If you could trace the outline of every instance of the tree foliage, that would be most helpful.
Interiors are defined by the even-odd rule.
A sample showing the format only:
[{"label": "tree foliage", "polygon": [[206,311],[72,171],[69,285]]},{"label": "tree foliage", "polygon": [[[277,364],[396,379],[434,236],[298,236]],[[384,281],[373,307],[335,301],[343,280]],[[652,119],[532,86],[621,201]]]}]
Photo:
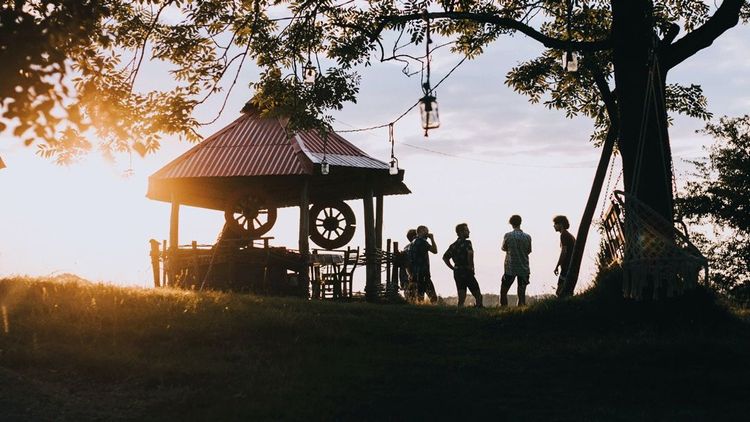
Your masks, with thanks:
[{"label": "tree foliage", "polygon": [[711,260],[712,282],[722,291],[745,301],[750,301],[750,189],[750,115],[739,118],[723,118],[717,123],[708,124],[703,132],[715,138],[715,143],[708,148],[708,159],[694,161],[695,171],[694,178],[688,182],[685,197],[678,201],[679,208],[693,225],[710,224],[714,229],[709,237],[701,237],[700,244]]},{"label": "tree foliage", "polygon": [[[0,113],[4,125],[28,143],[37,141],[42,154],[65,162],[95,144],[105,151],[134,149],[142,154],[157,149],[164,134],[175,134],[190,140],[198,139],[195,131],[200,125],[192,113],[212,95],[227,95],[251,60],[262,70],[247,95],[265,113],[290,115],[293,128],[330,126],[330,112],[356,100],[360,79],[357,70],[378,61],[402,61],[408,74],[415,69],[423,75],[428,56],[447,52],[474,59],[497,39],[523,33],[548,47],[540,57],[523,62],[509,72],[506,83],[516,91],[550,108],[563,110],[568,116],[584,115],[593,118],[597,129],[592,138],[600,141],[610,123],[605,98],[615,71],[611,54],[612,4],[619,0],[370,0],[366,1],[256,0],[19,0],[2,2],[0,54],[4,64],[0,90],[4,99]],[[711,3],[697,0],[656,0],[653,9],[653,26],[665,41],[673,41],[681,27],[690,47],[675,50],[676,63],[703,47],[692,40],[712,40],[733,24],[722,23],[719,31],[711,17]],[[668,109],[700,118],[710,117],[699,85],[683,86],[672,84],[667,91]],[[150,60],[169,63],[175,86],[160,90],[141,90],[143,64]],[[582,70],[574,74],[564,72],[558,62],[566,49],[582,53]],[[740,0],[726,0],[729,20],[748,19],[748,2]],[[320,75],[312,86],[301,82],[301,69],[307,62],[317,66]],[[431,31],[429,55],[425,53],[428,25]]]}]

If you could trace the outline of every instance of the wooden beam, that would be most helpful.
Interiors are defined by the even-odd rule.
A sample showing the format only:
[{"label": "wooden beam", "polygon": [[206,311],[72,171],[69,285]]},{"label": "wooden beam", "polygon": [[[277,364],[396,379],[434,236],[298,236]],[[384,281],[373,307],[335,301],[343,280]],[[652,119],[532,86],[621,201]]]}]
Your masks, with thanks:
[{"label": "wooden beam", "polygon": [[154,239],[149,240],[151,250],[150,254],[152,265],[154,283],[154,287],[158,288],[161,287],[160,278],[160,273],[159,258],[160,252],[159,250],[160,246],[160,242]]},{"label": "wooden beam", "polygon": [[299,233],[299,252],[305,256],[308,256],[310,252],[309,247],[309,236],[310,232],[309,219],[309,195],[308,197],[309,182],[307,178],[305,178],[302,184],[300,192],[300,210]]},{"label": "wooden beam", "polygon": [[366,277],[365,296],[367,300],[373,300],[377,298],[377,289],[376,291],[377,277],[376,272],[378,272],[375,262],[376,252],[375,225],[373,213],[373,190],[372,183],[367,182],[363,198],[364,213],[365,239],[366,273]]},{"label": "wooden beam", "polygon": [[576,239],[562,295],[564,297],[573,295],[578,278],[583,255],[590,227],[606,174],[609,161],[613,151],[614,144],[618,134],[614,128],[610,127],[604,144],[602,148],[602,152],[590,193],[578,230]]},{"label": "wooden beam", "polygon": [[170,220],[170,235],[169,233],[170,250],[176,250],[178,246],[179,236],[179,212],[180,204],[177,199],[173,193],[172,198]]},{"label": "wooden beam", "polygon": [[309,286],[310,281],[309,272],[309,257],[310,253],[309,242],[309,233],[310,229],[309,224],[309,179],[304,177],[300,191],[299,206],[300,210],[299,231],[299,250],[303,260],[302,267],[299,274],[300,283],[304,286]]},{"label": "wooden beam", "polygon": [[[375,204],[375,248],[382,251],[383,245],[383,194],[379,194],[374,198],[376,199]],[[382,273],[378,270],[376,273],[376,279],[378,284],[382,283]],[[376,265],[380,266],[380,261],[378,260]]]},{"label": "wooden beam", "polygon": [[[169,243],[169,252],[167,255],[167,263],[171,265],[174,257],[176,257],[179,241],[179,214],[180,204],[174,192],[171,197],[172,200],[171,205],[170,224]],[[168,279],[169,285],[174,286],[176,283],[174,270],[169,269],[169,266],[164,265],[167,267]]]}]

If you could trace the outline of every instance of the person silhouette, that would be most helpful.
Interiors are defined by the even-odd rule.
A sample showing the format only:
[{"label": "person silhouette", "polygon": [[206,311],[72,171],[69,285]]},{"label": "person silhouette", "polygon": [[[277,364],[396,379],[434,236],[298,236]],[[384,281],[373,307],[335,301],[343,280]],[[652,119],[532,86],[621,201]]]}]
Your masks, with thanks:
[{"label": "person silhouette", "polygon": [[568,230],[570,226],[569,222],[566,216],[562,215],[558,215],[553,218],[553,225],[556,232],[560,232],[560,244],[561,250],[559,258],[553,273],[559,276],[557,284],[556,293],[557,297],[570,296],[573,292],[566,287],[566,281],[576,239]]},{"label": "person silhouette", "polygon": [[483,303],[481,291],[475,276],[472,242],[469,240],[470,232],[467,223],[462,223],[457,225],[455,229],[458,239],[447,249],[442,258],[445,263],[453,272],[454,280],[456,285],[458,297],[458,307],[463,307],[466,297],[467,287],[475,299],[476,307],[483,308]]},{"label": "person silhouette", "polygon": [[409,255],[411,262],[413,277],[417,284],[417,302],[423,301],[425,292],[432,304],[437,303],[437,297],[433,283],[431,279],[429,259],[429,253],[437,254],[437,247],[433,236],[425,225],[420,225],[417,229],[417,236],[410,246]]},{"label": "person silhouette", "polygon": [[507,294],[515,279],[518,278],[517,290],[518,298],[517,306],[525,306],[525,295],[526,287],[529,283],[530,270],[529,267],[529,255],[532,251],[531,242],[531,236],[523,232],[520,227],[523,219],[518,215],[512,215],[509,220],[513,230],[504,235],[503,241],[501,249],[506,252],[504,264],[504,273],[501,283],[501,290],[500,305],[504,307],[508,305]]}]

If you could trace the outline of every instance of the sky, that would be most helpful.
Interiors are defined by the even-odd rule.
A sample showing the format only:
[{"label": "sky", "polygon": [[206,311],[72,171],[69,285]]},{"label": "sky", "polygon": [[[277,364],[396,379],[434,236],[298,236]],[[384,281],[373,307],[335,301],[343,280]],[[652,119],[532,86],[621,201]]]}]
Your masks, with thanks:
[{"label": "sky", "polygon": [[[523,216],[522,229],[532,236],[531,283],[526,292],[532,295],[553,294],[557,278],[552,274],[559,252],[559,235],[553,231],[552,218],[558,214],[568,215],[575,235],[601,151],[589,144],[592,122],[585,118],[566,119],[563,113],[532,104],[503,84],[506,74],[514,65],[536,56],[543,50],[536,42],[522,36],[500,38],[477,59],[465,62],[437,89],[441,126],[425,138],[420,128],[418,110],[414,110],[395,124],[395,152],[412,195],[385,197],[384,236],[404,244],[406,231],[424,223],[434,233],[439,253],[432,256],[433,281],[440,296],[456,295],[451,273],[439,258],[455,237],[455,224],[468,222],[475,251],[476,276],[484,293],[499,293],[503,256],[499,249],[503,234],[511,229],[508,220],[513,213]],[[121,155],[116,163],[105,162],[95,151],[67,168],[37,156],[33,147],[26,147],[17,139],[6,134],[0,135],[0,156],[8,167],[0,171],[0,277],[15,275],[46,276],[71,272],[90,280],[129,286],[152,287],[148,239],[168,239],[170,205],[145,198],[148,176],[194,145],[167,139],[157,153],[145,157]],[[750,42],[750,27],[737,26],[711,46],[670,72],[668,82],[701,84],[715,117],[745,115],[750,108],[750,58],[745,53]],[[347,130],[388,123],[409,108],[421,95],[419,78],[406,78],[395,63],[378,63],[362,71],[362,82],[357,104],[347,104],[335,117],[334,129]],[[679,186],[691,170],[685,160],[707,156],[702,147],[711,143],[710,137],[695,133],[705,122],[677,116],[670,132]],[[180,243],[214,243],[223,223],[223,212],[181,207]],[[246,86],[257,77],[257,69],[250,66],[243,71],[223,113],[215,123],[199,130],[206,137],[232,122],[252,94]],[[387,129],[343,134],[346,139],[376,158],[388,162],[390,151]],[[273,245],[297,248],[298,208],[284,208],[268,236],[274,236]],[[586,288],[593,275],[599,236],[593,226],[587,242],[578,290]],[[171,82],[163,66],[149,65],[138,83],[143,90]],[[440,55],[433,62],[433,78],[442,78],[460,58]],[[212,120],[222,99],[215,98],[198,111],[199,120]],[[364,288],[364,269],[355,273],[355,290]],[[350,245],[364,245],[364,233],[360,227]],[[361,201],[349,201],[359,220],[362,216]],[[600,217],[605,197],[599,203],[594,218]],[[619,173],[620,165],[615,162],[613,182]],[[122,176],[131,167],[133,176]]]}]

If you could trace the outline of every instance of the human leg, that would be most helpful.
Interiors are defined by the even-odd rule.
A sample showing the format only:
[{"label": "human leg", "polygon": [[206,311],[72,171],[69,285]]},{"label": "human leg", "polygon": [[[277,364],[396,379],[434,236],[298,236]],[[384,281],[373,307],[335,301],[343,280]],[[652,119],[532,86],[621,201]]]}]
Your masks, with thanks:
[{"label": "human leg", "polygon": [[503,275],[501,284],[500,305],[502,307],[508,306],[507,294],[515,278],[516,277],[511,275],[505,274],[507,275]]},{"label": "human leg", "polygon": [[556,295],[559,299],[560,298],[564,296],[565,281],[566,279],[564,275],[560,275],[558,279],[556,291]]},{"label": "human leg", "polygon": [[437,303],[437,296],[435,288],[433,282],[432,282],[430,274],[428,273],[426,277],[426,281],[425,286],[426,293],[430,301],[430,303],[434,304]]},{"label": "human leg", "polygon": [[426,289],[426,282],[425,278],[423,274],[419,274],[417,278],[417,289],[416,302],[420,304],[423,300]]},{"label": "human leg", "polygon": [[458,302],[457,307],[463,307],[465,303],[467,285],[466,287],[465,277],[463,273],[458,270],[454,270],[454,279],[456,286],[457,290]]},{"label": "human leg", "polygon": [[469,274],[469,275],[466,281],[466,285],[474,297],[475,299],[476,307],[483,307],[483,300],[480,288],[474,274]]},{"label": "human leg", "polygon": [[518,299],[517,306],[526,306],[525,295],[526,287],[529,283],[529,276],[518,276],[518,282],[517,289]]}]

